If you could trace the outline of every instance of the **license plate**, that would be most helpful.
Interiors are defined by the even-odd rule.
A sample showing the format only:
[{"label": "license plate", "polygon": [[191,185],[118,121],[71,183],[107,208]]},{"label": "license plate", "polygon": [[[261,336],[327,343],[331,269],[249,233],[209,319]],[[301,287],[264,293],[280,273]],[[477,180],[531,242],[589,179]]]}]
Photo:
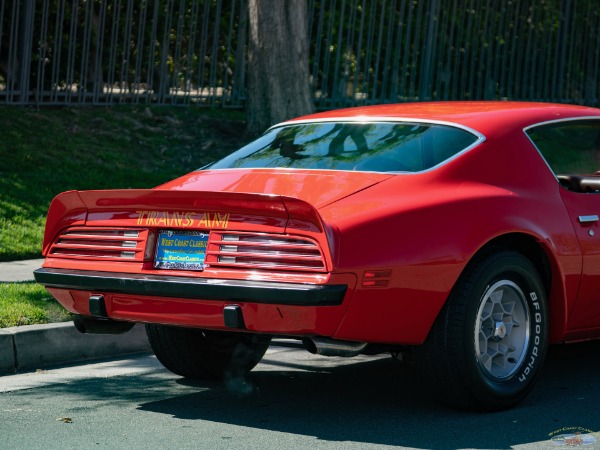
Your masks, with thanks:
[{"label": "license plate", "polygon": [[154,263],[154,268],[165,269],[193,270],[200,271],[204,270],[206,250],[209,234],[205,233],[190,231],[178,231],[167,230],[159,232]]}]

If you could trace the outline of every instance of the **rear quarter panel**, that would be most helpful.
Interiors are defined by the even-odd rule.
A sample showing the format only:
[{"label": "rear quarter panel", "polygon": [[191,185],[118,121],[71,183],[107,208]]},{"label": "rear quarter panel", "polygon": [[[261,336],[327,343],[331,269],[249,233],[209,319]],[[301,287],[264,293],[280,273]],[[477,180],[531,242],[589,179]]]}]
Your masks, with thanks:
[{"label": "rear quarter panel", "polygon": [[[412,344],[422,344],[456,282],[468,263],[481,248],[494,239],[507,234],[518,233],[533,237],[548,255],[553,272],[553,282],[549,300],[552,319],[552,339],[557,342],[565,332],[567,300],[572,301],[576,296],[581,268],[581,255],[571,224],[559,194],[559,185],[537,152],[522,133],[511,133],[489,140],[438,169],[420,174],[400,174],[369,189],[322,209],[320,213],[336,234],[333,256],[334,267],[341,272],[356,272],[358,280],[358,286],[347,314],[335,337],[345,339]],[[386,287],[368,287],[363,284],[367,272],[373,270],[389,271]]]}]

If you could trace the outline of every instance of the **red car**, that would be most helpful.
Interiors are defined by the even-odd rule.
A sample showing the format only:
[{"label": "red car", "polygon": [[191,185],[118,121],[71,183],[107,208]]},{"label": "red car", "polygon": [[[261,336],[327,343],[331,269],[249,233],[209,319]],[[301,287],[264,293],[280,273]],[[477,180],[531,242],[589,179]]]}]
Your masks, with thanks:
[{"label": "red car", "polygon": [[600,109],[556,104],[505,102],[449,102],[374,106],[326,112],[303,117],[274,126],[257,140],[219,161],[150,190],[72,191],[57,195],[49,210],[43,247],[46,262],[34,275],[63,306],[77,315],[76,324],[82,332],[123,332],[135,322],[145,322],[150,342],[159,360],[170,370],[185,377],[214,378],[243,375],[259,362],[273,337],[297,338],[313,353],[343,356],[383,352],[412,355],[439,399],[459,407],[483,410],[504,409],[522,400],[535,383],[549,344],[600,337],[600,176],[596,172],[600,158]]}]

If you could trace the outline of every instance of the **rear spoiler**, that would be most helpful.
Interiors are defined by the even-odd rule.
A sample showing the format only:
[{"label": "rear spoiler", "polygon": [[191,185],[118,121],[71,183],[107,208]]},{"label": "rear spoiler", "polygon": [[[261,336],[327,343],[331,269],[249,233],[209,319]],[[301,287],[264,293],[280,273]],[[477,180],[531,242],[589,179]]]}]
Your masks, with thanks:
[{"label": "rear spoiler", "polygon": [[244,193],[147,189],[130,189],[132,190],[68,191],[60,194],[54,198],[49,209],[43,243],[43,255],[47,254],[48,249],[58,234],[67,227],[76,226],[104,226],[185,229],[214,229],[244,231],[258,231],[276,233],[285,233],[292,229],[299,230],[307,234],[322,233],[324,229],[322,220],[318,212],[313,206],[302,200],[284,196]]}]

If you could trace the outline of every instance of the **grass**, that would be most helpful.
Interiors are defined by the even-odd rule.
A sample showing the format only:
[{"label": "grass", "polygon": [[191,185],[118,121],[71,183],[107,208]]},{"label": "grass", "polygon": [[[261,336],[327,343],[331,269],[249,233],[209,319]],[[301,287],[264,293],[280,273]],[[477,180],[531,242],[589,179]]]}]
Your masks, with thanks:
[{"label": "grass", "polygon": [[239,146],[244,127],[240,113],[220,110],[212,111],[195,109],[158,107],[154,108],[138,107],[71,109],[67,108],[38,110],[14,107],[0,107],[0,261],[24,259],[40,256],[46,212],[50,202],[56,194],[68,190],[127,188],[144,188],[153,187],[197,168],[232,151]]},{"label": "grass", "polygon": [[51,296],[41,285],[32,282],[30,283],[0,283],[0,328],[24,325],[29,325],[68,321],[72,316],[55,300]]},{"label": "grass", "polygon": [[[243,114],[236,111],[148,106],[133,106],[82,108],[53,108],[39,109],[16,107],[0,107],[0,217],[0,261],[10,261],[41,257],[41,249],[47,209],[53,197],[61,192],[69,190],[128,188],[150,188],[198,168],[235,150],[245,141]],[[57,317],[52,312],[54,303],[44,289],[34,284],[0,284],[0,327],[54,321]],[[25,308],[28,303],[33,309]]]}]

